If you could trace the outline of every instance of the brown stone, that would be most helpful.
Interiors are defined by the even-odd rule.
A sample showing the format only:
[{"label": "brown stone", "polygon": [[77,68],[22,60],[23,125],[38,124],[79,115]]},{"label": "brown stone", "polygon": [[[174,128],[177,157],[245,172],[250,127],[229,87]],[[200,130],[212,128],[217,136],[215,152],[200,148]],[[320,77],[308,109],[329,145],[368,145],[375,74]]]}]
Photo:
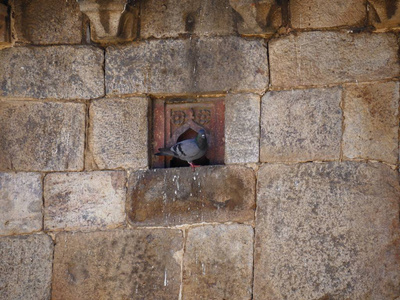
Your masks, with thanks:
[{"label": "brown stone", "polygon": [[260,109],[260,96],[252,94],[228,94],[225,99],[225,105],[226,109],[225,114],[225,163],[242,163],[259,162],[259,149],[260,127],[259,123]]},{"label": "brown stone", "polygon": [[143,229],[139,230],[117,230],[105,232],[77,233],[73,234],[63,233],[57,235],[54,259],[54,266],[52,292],[52,299],[74,300],[97,299],[136,299],[157,300],[178,299],[180,288],[180,280],[183,245],[183,239],[181,230],[163,229]]},{"label": "brown stone", "polygon": [[17,39],[18,42],[37,44],[80,44],[82,40],[82,15],[79,10],[76,0],[12,0],[11,4],[13,8],[15,27]]},{"label": "brown stone", "polygon": [[33,101],[0,101],[0,170],[43,171],[78,170],[83,168],[84,137],[85,125],[85,105],[76,103],[37,102]]},{"label": "brown stone", "polygon": [[230,5],[234,8],[236,12],[240,15],[241,19],[238,23],[238,32],[243,35],[254,35],[269,36],[275,33],[280,26],[283,25],[283,20],[282,15],[285,8],[282,8],[282,5],[285,5],[283,1],[271,0],[229,0]]},{"label": "brown stone", "polygon": [[6,48],[11,46],[11,28],[10,23],[9,8],[7,5],[3,4],[0,3],[0,49]]},{"label": "brown stone", "polygon": [[398,62],[397,54],[398,46],[396,36],[390,33],[374,34],[367,33],[357,34],[351,34],[340,32],[317,31],[313,32],[305,32],[273,40],[269,44],[269,49],[272,86],[289,88],[299,86],[322,85],[346,82],[367,81],[395,77],[399,75],[400,66]]},{"label": "brown stone", "polygon": [[363,27],[366,20],[366,0],[345,0],[347,1],[339,0],[328,1],[320,0],[295,0],[290,2],[291,25],[295,28],[327,28],[343,26]]},{"label": "brown stone", "polygon": [[22,299],[27,300],[50,299],[50,290],[52,274],[53,243],[50,237],[46,235],[30,235],[26,236],[2,237],[0,239],[0,299]]},{"label": "brown stone", "polygon": [[250,226],[234,224],[230,225],[210,225],[199,227],[189,229],[186,244],[184,258],[183,283],[183,299],[187,300],[191,299],[195,300],[200,299],[219,299],[240,300],[252,298],[253,249],[253,228]]},{"label": "brown stone", "polygon": [[135,97],[137,98],[117,99],[106,99],[96,100],[91,104],[89,114],[90,118],[89,123],[89,151],[92,156],[92,167],[103,169],[126,168],[143,168],[148,166],[148,105],[148,98]]},{"label": "brown stone", "polygon": [[175,0],[166,0],[161,3],[156,0],[143,1],[141,8],[141,37],[145,39],[151,37],[161,38],[172,37],[178,37],[183,34],[195,34],[199,36],[218,35],[229,35],[235,33],[234,14],[233,10],[229,4],[229,0],[221,0],[217,1],[209,0],[204,1],[190,0],[185,1]]},{"label": "brown stone", "polygon": [[196,168],[195,172],[188,168],[157,169],[132,173],[129,180],[127,207],[128,219],[133,225],[146,226],[150,225],[159,226],[165,226],[206,222],[250,221],[254,219],[255,177],[251,169],[239,166],[209,166]]},{"label": "brown stone", "polygon": [[237,37],[218,37],[213,38],[204,38],[157,40],[141,42],[130,45],[108,47],[106,54],[106,86],[107,94],[132,94],[137,93],[170,94],[205,93],[210,92],[221,92],[230,90],[261,93],[268,87],[268,67],[267,50],[261,41],[255,40],[247,40]]},{"label": "brown stone", "polygon": [[35,98],[76,99],[88,99],[103,96],[104,92],[103,51],[99,49],[89,46],[52,46],[50,47],[14,47],[0,51],[0,97],[7,97],[18,98],[22,97]]},{"label": "brown stone", "polygon": [[263,162],[291,162],[321,160],[330,160],[339,159],[340,153],[340,146],[342,131],[342,113],[340,107],[342,93],[340,88],[332,88],[268,92],[262,99],[261,129],[260,152],[260,160]]},{"label": "brown stone", "polygon": [[0,235],[6,235],[28,233],[41,230],[42,228],[42,192],[41,175],[37,173],[0,173]]},{"label": "brown stone", "polygon": [[393,164],[397,164],[398,154],[398,120],[399,98],[399,82],[388,82],[386,83],[373,83],[346,86],[344,95],[344,124],[343,147],[343,154],[346,158],[371,159],[384,161]]},{"label": "brown stone", "polygon": [[398,200],[400,196],[397,172],[382,163],[332,162],[330,163],[311,163],[291,165],[269,164],[260,167],[258,179],[258,193],[256,225],[254,300],[283,299],[393,299],[400,296],[400,271],[399,208]]},{"label": "brown stone", "polygon": [[118,227],[124,223],[125,215],[124,209],[125,199],[125,174],[121,171],[97,171],[99,172],[67,173],[55,173],[49,174],[45,177],[44,186],[44,224],[45,230],[88,230],[112,228]]},{"label": "brown stone", "polygon": [[368,3],[369,4],[368,9],[368,17],[369,23],[375,27],[379,31],[384,31],[390,29],[400,29],[400,0],[369,0]]}]

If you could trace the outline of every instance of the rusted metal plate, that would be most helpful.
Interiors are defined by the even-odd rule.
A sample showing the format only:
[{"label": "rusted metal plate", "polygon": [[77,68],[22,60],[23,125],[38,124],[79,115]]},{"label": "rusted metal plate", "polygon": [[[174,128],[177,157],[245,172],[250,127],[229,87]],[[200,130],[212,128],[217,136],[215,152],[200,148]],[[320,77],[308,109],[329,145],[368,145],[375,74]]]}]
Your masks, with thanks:
[{"label": "rusted metal plate", "polygon": [[[224,164],[225,143],[224,138],[224,124],[225,104],[223,98],[202,98],[200,99],[156,99],[153,103],[153,154],[157,152],[158,148],[169,147],[182,140],[195,137],[200,129],[205,129],[209,147],[206,156],[194,163],[205,165]],[[187,163],[171,157],[158,157],[153,155],[152,166],[157,168],[170,167],[188,166]]]}]

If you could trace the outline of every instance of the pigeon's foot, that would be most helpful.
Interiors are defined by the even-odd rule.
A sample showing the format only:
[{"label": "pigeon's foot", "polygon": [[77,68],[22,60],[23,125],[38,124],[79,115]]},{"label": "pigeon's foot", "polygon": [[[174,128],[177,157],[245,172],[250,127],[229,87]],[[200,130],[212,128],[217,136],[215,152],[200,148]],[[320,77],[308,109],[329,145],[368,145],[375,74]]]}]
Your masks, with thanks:
[{"label": "pigeon's foot", "polygon": [[191,162],[187,162],[189,163],[191,167],[193,172],[194,172],[196,167],[200,167],[200,165],[196,165]]}]

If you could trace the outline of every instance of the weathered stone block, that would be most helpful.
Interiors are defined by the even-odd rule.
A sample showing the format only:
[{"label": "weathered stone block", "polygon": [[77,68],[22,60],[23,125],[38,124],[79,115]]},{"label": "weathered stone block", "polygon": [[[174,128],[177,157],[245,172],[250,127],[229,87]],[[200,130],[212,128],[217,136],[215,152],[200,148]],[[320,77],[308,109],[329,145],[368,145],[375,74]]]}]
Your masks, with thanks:
[{"label": "weathered stone block", "polygon": [[340,147],[342,132],[342,113],[340,107],[341,97],[342,93],[340,88],[332,88],[268,92],[262,99],[261,129],[260,152],[260,160],[264,162],[292,162],[316,160],[330,160],[339,159],[340,153]]},{"label": "weathered stone block", "polygon": [[295,0],[290,2],[291,25],[295,28],[324,28],[344,26],[356,26],[363,27],[365,22],[367,9],[366,8],[366,0],[350,0],[345,1],[341,0],[328,1],[314,0]]},{"label": "weathered stone block", "polygon": [[142,230],[119,230],[104,232],[78,233],[73,234],[63,233],[57,235],[54,259],[54,266],[52,292],[52,300],[63,299],[67,300],[82,299],[140,299],[157,300],[178,299],[180,284],[181,265],[183,250],[183,239],[181,230],[163,229],[144,229]]},{"label": "weathered stone block", "polygon": [[399,98],[399,82],[386,82],[388,83],[363,84],[346,86],[344,95],[344,123],[343,146],[343,153],[346,158],[355,158],[381,160],[396,165],[398,157],[398,120]]},{"label": "weathered stone block", "polygon": [[120,168],[142,168],[147,167],[148,163],[148,107],[149,103],[147,98],[135,97],[137,98],[119,99],[108,99],[96,100],[91,104],[89,114],[90,118],[89,123],[89,153],[92,157],[91,163],[93,168],[107,169]]},{"label": "weathered stone block", "polygon": [[54,46],[50,47],[16,47],[2,50],[0,53],[0,63],[2,67],[0,70],[0,96],[7,97],[48,98],[65,99],[75,99],[79,98],[83,99],[96,98],[104,95],[103,50],[88,46]]},{"label": "weathered stone block", "polygon": [[79,10],[76,0],[12,0],[11,4],[13,8],[14,17],[14,21],[17,39],[20,42],[38,44],[80,44],[82,40],[82,15]]},{"label": "weathered stone block", "polygon": [[399,76],[400,66],[398,62],[397,53],[398,48],[396,36],[390,33],[374,34],[367,33],[357,34],[349,34],[341,32],[333,32],[319,31],[317,32],[305,32],[273,40],[269,44],[269,48],[271,75],[271,82],[274,87],[291,87],[313,85],[320,85],[356,81],[369,81]]},{"label": "weathered stone block", "polygon": [[85,121],[85,104],[74,103],[36,102],[30,101],[0,101],[0,170],[54,171],[67,170],[78,170],[83,168],[84,141]]},{"label": "weathered stone block", "polygon": [[400,0],[394,0],[390,1],[384,0],[368,0],[368,17],[369,23],[375,27],[379,31],[384,31],[388,29],[400,29]]},{"label": "weathered stone block", "polygon": [[125,215],[124,209],[125,199],[125,176],[123,171],[104,171],[102,172],[64,173],[55,173],[49,174],[45,177],[44,186],[44,226],[46,230],[90,230],[97,229],[114,228],[124,223]]},{"label": "weathered stone block", "polygon": [[336,163],[311,163],[292,165],[270,164],[262,166],[259,172],[256,227],[254,299],[358,299],[393,299],[400,295],[400,274],[399,205],[398,200],[400,196],[397,172],[382,163],[334,162]]},{"label": "weathered stone block", "polygon": [[229,0],[230,4],[240,16],[242,20],[238,21],[238,33],[245,35],[254,35],[269,36],[275,33],[283,24],[282,16],[283,12],[286,8],[282,8],[282,5],[288,5],[284,2],[275,0]]},{"label": "weathered stone block", "polygon": [[215,1],[211,0],[202,1],[192,0],[183,1],[177,0],[168,0],[161,3],[156,0],[144,1],[141,10],[141,37],[145,39],[151,37],[161,38],[170,37],[178,37],[183,34],[189,33],[193,33],[197,35],[229,35],[235,33],[234,13],[232,8],[229,4],[228,0]]},{"label": "weathered stone block", "polygon": [[225,101],[225,163],[240,163],[259,162],[259,146],[260,128],[259,124],[260,108],[260,96],[252,94],[239,94],[233,95],[231,94],[226,96]]},{"label": "weathered stone block", "polygon": [[252,293],[253,253],[253,229],[251,226],[232,224],[234,225],[210,225],[189,229],[185,248],[183,278],[183,299],[228,299],[232,300],[239,299],[251,299]]},{"label": "weathered stone block", "polygon": [[25,299],[29,300],[46,299],[50,299],[50,291],[52,272],[53,244],[51,238],[46,235],[31,235],[27,236],[0,237],[0,299]]},{"label": "weathered stone block", "polygon": [[106,54],[106,86],[107,94],[123,94],[142,93],[165,94],[177,94],[226,91],[230,90],[239,91],[249,91],[261,93],[268,87],[268,68],[267,51],[261,41],[253,40],[249,41],[238,37],[227,37],[223,38],[196,38],[184,40],[156,40],[141,42],[133,45],[108,47]]},{"label": "weathered stone block", "polygon": [[161,226],[203,222],[250,221],[254,219],[255,197],[255,177],[252,169],[239,166],[212,166],[208,167],[200,167],[194,172],[189,168],[157,169],[132,173],[129,179],[127,210],[129,220],[132,224],[142,226],[150,225]]},{"label": "weathered stone block", "polygon": [[28,233],[41,230],[42,226],[42,192],[41,175],[37,173],[0,173],[0,235],[7,235],[24,233]]}]

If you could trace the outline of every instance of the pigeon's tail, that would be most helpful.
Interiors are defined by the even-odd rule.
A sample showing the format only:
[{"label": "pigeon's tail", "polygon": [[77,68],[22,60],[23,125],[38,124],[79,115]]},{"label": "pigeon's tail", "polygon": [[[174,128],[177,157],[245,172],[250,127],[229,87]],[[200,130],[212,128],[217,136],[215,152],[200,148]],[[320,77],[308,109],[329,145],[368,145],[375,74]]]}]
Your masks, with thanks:
[{"label": "pigeon's tail", "polygon": [[171,148],[159,148],[158,150],[159,152],[154,155],[158,156],[174,156],[174,153],[169,149]]}]

